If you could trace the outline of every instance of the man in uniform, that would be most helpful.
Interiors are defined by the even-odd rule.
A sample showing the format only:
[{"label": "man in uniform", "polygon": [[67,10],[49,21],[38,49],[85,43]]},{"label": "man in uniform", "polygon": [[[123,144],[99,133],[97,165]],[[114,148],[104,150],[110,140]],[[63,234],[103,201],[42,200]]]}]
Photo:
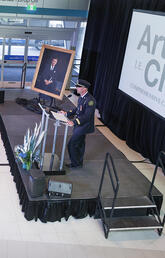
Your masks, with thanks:
[{"label": "man in uniform", "polygon": [[83,166],[83,160],[85,149],[85,142],[86,134],[94,132],[94,116],[95,112],[96,102],[93,96],[88,92],[88,88],[90,87],[90,83],[85,80],[79,79],[76,86],[77,93],[80,94],[77,107],[67,112],[61,111],[62,113],[66,114],[69,119],[74,116],[73,120],[68,120],[68,124],[71,126],[74,126],[73,133],[69,141],[68,145],[68,149],[69,155],[71,162],[70,164],[66,164],[67,167],[74,168],[79,168]]}]

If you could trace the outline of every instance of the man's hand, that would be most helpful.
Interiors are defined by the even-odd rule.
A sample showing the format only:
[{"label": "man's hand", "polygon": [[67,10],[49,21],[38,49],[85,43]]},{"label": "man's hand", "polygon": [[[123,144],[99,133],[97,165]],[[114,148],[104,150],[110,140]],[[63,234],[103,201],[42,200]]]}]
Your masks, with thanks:
[{"label": "man's hand", "polygon": [[74,125],[73,121],[69,120],[68,120],[67,124],[70,126],[74,126]]},{"label": "man's hand", "polygon": [[52,83],[52,80],[47,80],[45,79],[44,81],[45,85],[48,85]]}]

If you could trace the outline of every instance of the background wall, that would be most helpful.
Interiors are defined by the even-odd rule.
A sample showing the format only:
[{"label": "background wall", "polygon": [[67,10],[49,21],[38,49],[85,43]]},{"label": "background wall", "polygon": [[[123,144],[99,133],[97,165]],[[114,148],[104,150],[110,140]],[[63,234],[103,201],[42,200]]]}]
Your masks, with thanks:
[{"label": "background wall", "polygon": [[[0,12],[3,16],[5,15],[9,15],[15,17],[19,17],[23,15],[23,17],[27,17],[32,16],[33,18],[36,17],[50,18],[50,16],[54,17],[56,15],[62,18],[63,19],[69,16],[76,17],[82,17],[86,18],[88,13],[89,4],[90,0],[82,0],[84,1],[76,0],[0,0]],[[30,5],[35,6],[36,6],[36,10],[31,11],[26,8]]]}]

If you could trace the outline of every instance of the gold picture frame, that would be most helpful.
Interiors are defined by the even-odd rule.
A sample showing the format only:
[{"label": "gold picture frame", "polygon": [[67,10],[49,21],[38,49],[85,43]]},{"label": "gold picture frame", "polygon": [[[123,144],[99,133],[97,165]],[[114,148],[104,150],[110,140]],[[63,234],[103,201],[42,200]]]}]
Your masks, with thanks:
[{"label": "gold picture frame", "polygon": [[43,45],[41,49],[39,58],[37,64],[35,73],[33,79],[31,88],[33,90],[46,95],[57,99],[62,100],[66,86],[68,82],[70,75],[73,63],[75,52],[76,51],[64,49],[48,45]]}]

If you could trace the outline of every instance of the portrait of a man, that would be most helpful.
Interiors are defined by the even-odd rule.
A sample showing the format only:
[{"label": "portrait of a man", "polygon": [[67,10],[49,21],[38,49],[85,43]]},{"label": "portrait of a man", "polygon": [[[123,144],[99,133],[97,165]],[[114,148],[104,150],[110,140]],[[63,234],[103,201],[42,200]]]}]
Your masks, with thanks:
[{"label": "portrait of a man", "polygon": [[72,66],[74,55],[74,51],[70,50],[63,49],[57,48],[52,46],[44,45],[41,50],[41,51],[34,78],[32,84],[32,89],[41,93],[55,98],[62,99],[67,82],[69,78],[69,76]]}]

